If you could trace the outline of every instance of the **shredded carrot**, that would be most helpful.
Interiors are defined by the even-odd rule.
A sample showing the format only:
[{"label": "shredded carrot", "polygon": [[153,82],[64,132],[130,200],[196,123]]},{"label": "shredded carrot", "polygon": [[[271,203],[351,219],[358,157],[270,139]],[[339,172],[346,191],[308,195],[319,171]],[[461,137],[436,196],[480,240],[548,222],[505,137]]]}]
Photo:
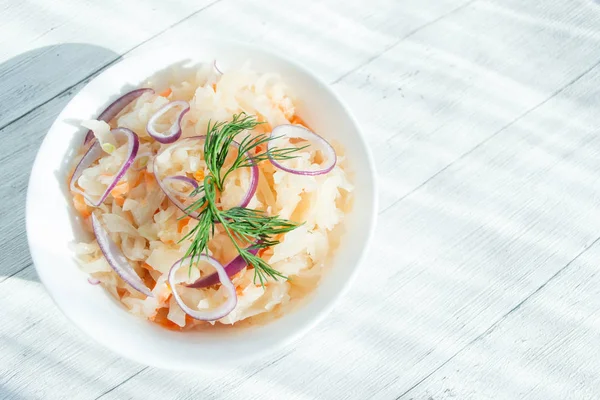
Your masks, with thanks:
[{"label": "shredded carrot", "polygon": [[185,217],[178,221],[178,226],[177,224],[178,229],[178,233],[181,233],[190,220],[190,217]]},{"label": "shredded carrot", "polygon": [[144,171],[144,179],[147,187],[149,188],[154,186],[156,182],[153,174],[147,171]]},{"label": "shredded carrot", "polygon": [[122,181],[116,185],[111,191],[111,195],[112,195],[116,204],[122,207],[124,203],[125,199],[124,194],[126,194],[129,190],[129,185],[127,181]]},{"label": "shredded carrot", "polygon": [[145,285],[152,290],[156,286],[156,282],[152,277],[149,272],[145,272],[143,275],[142,279],[143,279]]},{"label": "shredded carrot", "polygon": [[272,126],[270,124],[265,122],[266,123],[259,125],[263,127],[263,132],[268,133],[272,131]]},{"label": "shredded carrot", "polygon": [[203,170],[197,170],[193,175],[196,180],[196,181],[201,182],[203,181],[205,177],[204,172]]},{"label": "shredded carrot", "polygon": [[168,314],[168,308],[160,308],[155,315],[149,318],[149,320],[158,324],[170,330],[181,330],[182,328],[167,318]]},{"label": "shredded carrot", "polygon": [[131,188],[137,187],[141,182],[144,178],[145,174],[145,172],[142,172],[138,174],[135,180],[131,185]]},{"label": "shredded carrot", "polygon": [[168,319],[164,318],[166,319],[159,321],[154,321],[163,327],[169,330],[175,331],[179,331],[183,329],[182,328],[173,322]]},{"label": "shredded carrot", "polygon": [[159,93],[159,96],[164,97],[168,97],[172,92],[171,88],[168,88],[163,91],[164,92]]},{"label": "shredded carrot", "polygon": [[310,129],[303,119],[297,115],[294,115],[290,121],[293,124],[301,125],[310,130]]},{"label": "shredded carrot", "polygon": [[111,191],[111,195],[114,197],[120,197],[124,194],[128,192],[130,188],[128,182],[124,180],[124,181],[119,182]]},{"label": "shredded carrot", "polygon": [[154,271],[155,269],[151,266],[145,262],[140,266],[145,269],[149,271]]},{"label": "shredded carrot", "polygon": [[80,213],[82,217],[87,218],[91,215],[91,210],[85,202],[82,194],[76,193],[73,197],[74,206],[76,210]]},{"label": "shredded carrot", "polygon": [[123,207],[125,199],[125,197],[120,196],[118,197],[114,197],[114,200],[117,205],[121,207]]},{"label": "shredded carrot", "polygon": [[263,248],[261,249],[257,252],[257,256],[261,258],[268,249],[267,248]]},{"label": "shredded carrot", "polygon": [[215,84],[214,82],[212,86],[214,91],[216,92],[217,84],[216,86],[216,82]]},{"label": "shredded carrot", "polygon": [[170,287],[167,283],[168,291],[161,293],[158,298],[159,303],[163,303],[167,302],[170,298],[172,294],[172,292]]}]

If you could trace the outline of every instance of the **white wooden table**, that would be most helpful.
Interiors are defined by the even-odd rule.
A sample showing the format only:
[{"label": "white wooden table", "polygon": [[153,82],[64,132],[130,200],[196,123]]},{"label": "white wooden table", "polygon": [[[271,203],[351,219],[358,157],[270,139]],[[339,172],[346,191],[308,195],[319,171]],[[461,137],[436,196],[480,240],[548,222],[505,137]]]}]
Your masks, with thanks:
[{"label": "white wooden table", "polygon": [[[592,0],[329,0],[325,1],[217,0],[60,0],[0,0],[0,399],[533,399],[600,399],[600,18],[600,6]],[[26,246],[24,207],[28,174],[37,149],[57,114],[83,85],[111,64],[144,48],[166,46],[184,36],[242,39],[270,47],[309,66],[346,99],[364,127],[376,159],[380,181],[380,216],[375,241],[357,282],[328,319],[299,342],[269,358],[225,372],[177,373],[150,368],[125,360],[96,345],[74,328],[53,304],[37,277]]]}]

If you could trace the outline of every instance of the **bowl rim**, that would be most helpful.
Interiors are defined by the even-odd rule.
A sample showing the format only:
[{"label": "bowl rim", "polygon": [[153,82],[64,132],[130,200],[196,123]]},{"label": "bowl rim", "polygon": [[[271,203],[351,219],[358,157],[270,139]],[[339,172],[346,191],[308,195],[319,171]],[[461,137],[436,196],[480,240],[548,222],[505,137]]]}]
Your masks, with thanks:
[{"label": "bowl rim", "polygon": [[[238,356],[236,364],[264,357],[298,340],[323,320],[332,310],[351,287],[361,267],[364,263],[368,250],[371,246],[376,226],[379,200],[377,176],[373,154],[360,124],[346,103],[333,88],[331,84],[327,84],[308,68],[294,60],[270,50],[256,45],[238,41],[211,39],[212,43],[224,46],[237,46],[253,50],[260,55],[266,55],[282,62],[299,71],[321,86],[338,104],[349,121],[354,127],[358,135],[355,139],[364,150],[367,165],[361,167],[368,168],[368,177],[372,180],[373,188],[368,198],[372,206],[369,212],[366,239],[353,266],[351,273],[331,300],[314,315],[312,319],[305,323],[293,332],[268,346],[257,350],[249,351]],[[31,210],[34,206],[31,193],[32,182],[35,180],[33,172],[39,169],[40,157],[47,139],[48,133],[52,132],[61,119],[62,112],[90,85],[97,79],[123,63],[134,63],[138,60],[147,57],[148,50],[121,59],[104,70],[88,82],[61,110],[48,130],[39,148],[32,166],[28,184],[25,212],[27,240],[34,267],[46,291],[63,315],[87,337],[118,355],[142,364],[169,370],[191,370],[202,371],[209,367],[204,363],[158,362],[153,358],[145,357],[134,351],[127,351],[112,345],[111,341],[103,340],[102,336],[88,329],[58,301],[57,296],[45,277],[44,268],[39,266],[46,263],[37,256],[31,232],[35,224],[31,216]],[[234,364],[225,362],[215,366],[211,364],[210,369],[222,367],[230,367]],[[176,61],[169,65],[175,65]]]}]

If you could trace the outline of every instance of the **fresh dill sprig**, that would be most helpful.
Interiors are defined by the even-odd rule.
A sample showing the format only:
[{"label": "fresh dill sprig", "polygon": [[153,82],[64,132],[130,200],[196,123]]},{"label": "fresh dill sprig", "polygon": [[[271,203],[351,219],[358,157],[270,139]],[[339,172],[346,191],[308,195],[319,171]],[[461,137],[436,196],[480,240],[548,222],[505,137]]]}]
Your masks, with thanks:
[{"label": "fresh dill sprig", "polygon": [[[186,257],[190,256],[190,268],[196,262],[198,262],[201,254],[208,251],[208,243],[212,234],[214,234],[214,223],[215,219],[213,213],[207,206],[204,211],[199,214],[198,223],[195,227],[180,240],[181,241],[191,238],[192,242],[186,253]],[[188,207],[185,211],[187,215],[197,210],[201,207],[210,202],[206,199],[210,198],[214,199],[216,195],[213,187],[210,183],[211,177],[207,176],[204,181],[204,185],[201,185],[205,195]]]},{"label": "fresh dill sprig", "polygon": [[268,159],[283,160],[291,159],[296,157],[295,153],[310,146],[308,145],[296,148],[295,147],[287,148],[269,148],[268,143],[269,142],[280,138],[280,136],[273,137],[262,134],[254,137],[247,135],[239,144],[239,153],[244,154],[257,147],[266,143],[267,151],[250,156],[250,158],[244,156],[236,158],[231,168],[234,169],[253,166],[252,165]]},{"label": "fresh dill sprig", "polygon": [[268,216],[262,211],[239,207],[235,207],[224,211],[221,214],[226,222],[227,226],[245,237],[258,241],[266,240],[269,236],[283,234],[295,229],[298,225],[294,223],[276,216]]},{"label": "fresh dill sprig", "polygon": [[[255,117],[241,113],[233,116],[231,122],[208,123],[207,134],[204,145],[204,157],[209,173],[201,184],[189,196],[195,196],[201,194],[203,195],[185,210],[187,215],[199,211],[198,224],[180,240],[192,239],[185,256],[190,258],[190,269],[203,253],[208,253],[208,242],[215,232],[215,225],[220,223],[241,257],[254,269],[254,281],[258,280],[263,286],[269,277],[276,280],[280,278],[287,279],[284,275],[274,269],[259,256],[251,253],[249,249],[264,249],[280,243],[275,237],[291,231],[300,226],[292,221],[269,215],[262,211],[239,207],[223,210],[217,207],[217,192],[222,191],[227,177],[237,169],[250,167],[268,159],[287,160],[295,157],[297,152],[307,147],[270,148],[269,142],[278,138],[265,135],[252,136],[248,134],[239,143],[235,141],[236,137],[246,131],[251,130],[260,124]],[[237,151],[228,167],[224,167],[233,147],[237,147]],[[266,150],[255,154],[250,153],[260,145],[265,145]]]},{"label": "fresh dill sprig", "polygon": [[[207,167],[211,175],[215,178],[214,183],[219,190],[223,190],[223,186],[225,179],[230,172],[234,170],[235,163],[223,174],[223,167],[231,150],[231,147],[234,146],[235,138],[244,131],[253,129],[260,124],[254,116],[248,116],[244,112],[233,116],[232,121],[227,123],[222,122],[216,123],[211,126],[211,122],[208,123],[207,134],[204,145],[204,156]],[[244,153],[238,152],[237,159],[246,157]]]},{"label": "fresh dill sprig", "polygon": [[[276,280],[279,278],[288,279],[288,278],[273,268],[260,257],[251,253],[249,248],[260,249],[265,248],[280,243],[270,238],[283,228],[287,232],[294,229],[298,226],[291,221],[275,218],[277,221],[271,226],[261,226],[261,235],[255,235],[251,233],[251,229],[242,229],[232,221],[224,218],[223,212],[217,213],[217,218],[224,228],[238,252],[246,262],[254,268],[254,283],[258,279],[263,287],[266,281],[268,276]],[[247,248],[241,247],[237,242],[237,240],[245,241],[251,245]],[[259,239],[252,243],[251,238]],[[265,216],[262,218],[271,218]]]},{"label": "fresh dill sprig", "polygon": [[254,282],[255,284],[257,277],[263,288],[265,283],[267,280],[267,276],[273,278],[274,280],[278,280],[278,278],[289,279],[278,271],[272,268],[268,263],[258,256],[251,253],[246,249],[239,249],[240,254],[247,264],[253,266],[255,271]]}]

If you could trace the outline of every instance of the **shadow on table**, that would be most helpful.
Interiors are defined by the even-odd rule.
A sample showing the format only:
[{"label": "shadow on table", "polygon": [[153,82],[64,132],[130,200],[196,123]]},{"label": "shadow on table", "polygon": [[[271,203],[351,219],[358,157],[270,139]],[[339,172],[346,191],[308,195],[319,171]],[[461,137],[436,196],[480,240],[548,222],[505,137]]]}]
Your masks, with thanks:
[{"label": "shadow on table", "polygon": [[25,400],[26,398],[20,395],[15,393],[9,389],[8,388],[0,387],[0,398],[4,399],[19,400]]},{"label": "shadow on table", "polygon": [[37,275],[30,273],[20,274],[32,266],[25,230],[25,208],[27,187],[31,168],[38,149],[46,133],[56,117],[90,77],[106,66],[120,59],[119,55],[108,49],[93,45],[78,43],[69,43],[43,47],[23,53],[0,64],[0,80],[3,84],[0,96],[0,132],[5,146],[0,147],[0,163],[5,170],[0,173],[4,177],[3,184],[0,188],[0,195],[4,200],[0,206],[0,220],[3,226],[3,256],[0,265],[0,283],[15,275],[24,279],[39,281]]}]

